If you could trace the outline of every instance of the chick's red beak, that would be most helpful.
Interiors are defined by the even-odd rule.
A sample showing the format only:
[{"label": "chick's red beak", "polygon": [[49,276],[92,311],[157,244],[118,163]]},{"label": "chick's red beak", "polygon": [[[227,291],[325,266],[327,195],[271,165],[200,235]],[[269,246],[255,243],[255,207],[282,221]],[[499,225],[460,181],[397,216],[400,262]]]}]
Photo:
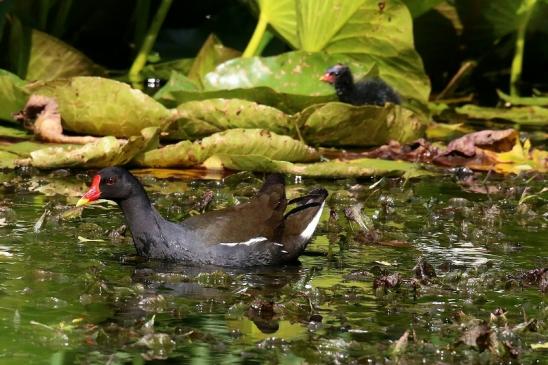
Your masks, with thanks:
[{"label": "chick's red beak", "polygon": [[328,72],[327,72],[319,79],[322,81],[332,84],[335,82],[335,76],[331,74]]},{"label": "chick's red beak", "polygon": [[81,206],[86,205],[93,201],[98,200],[101,194],[101,192],[99,187],[100,181],[101,179],[99,175],[95,175],[93,179],[91,185],[89,189],[81,198],[77,203],[76,206]]}]

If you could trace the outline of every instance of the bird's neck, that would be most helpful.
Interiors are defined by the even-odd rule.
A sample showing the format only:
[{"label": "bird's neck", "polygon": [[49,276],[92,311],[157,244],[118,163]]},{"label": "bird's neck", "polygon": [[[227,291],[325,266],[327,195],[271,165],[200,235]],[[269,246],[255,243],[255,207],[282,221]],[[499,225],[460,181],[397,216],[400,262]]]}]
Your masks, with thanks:
[{"label": "bird's neck", "polygon": [[162,227],[169,223],[160,215],[152,205],[149,199],[143,191],[143,194],[135,194],[126,199],[119,201],[118,203],[124,214],[128,227],[131,231],[134,243],[137,253],[141,256],[150,257],[153,251],[159,246],[167,246],[168,242],[165,238],[165,232],[163,232]]},{"label": "bird's neck", "polygon": [[354,93],[356,89],[352,75],[345,75],[336,80],[335,87],[336,93],[340,100],[343,101],[344,97],[350,95]]}]

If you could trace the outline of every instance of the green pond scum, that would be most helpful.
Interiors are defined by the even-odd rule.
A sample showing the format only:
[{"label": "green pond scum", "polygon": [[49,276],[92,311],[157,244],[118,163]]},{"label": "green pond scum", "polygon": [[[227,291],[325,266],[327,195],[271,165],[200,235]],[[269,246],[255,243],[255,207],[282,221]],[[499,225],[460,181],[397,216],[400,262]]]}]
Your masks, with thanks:
[{"label": "green pond scum", "polygon": [[[299,265],[245,269],[203,267],[143,260],[136,255],[120,209],[105,201],[82,210],[73,206],[86,187],[93,172],[70,170],[43,172],[27,168],[0,173],[0,364],[253,364],[544,364],[547,358],[548,209],[544,175],[501,177],[494,175],[456,173],[408,180],[402,178],[316,179],[286,176],[288,197],[297,196],[319,184],[331,192],[321,222]],[[261,185],[263,175],[241,172],[219,180],[161,179],[148,175],[139,175],[160,214],[175,222],[191,215],[247,201]]]}]

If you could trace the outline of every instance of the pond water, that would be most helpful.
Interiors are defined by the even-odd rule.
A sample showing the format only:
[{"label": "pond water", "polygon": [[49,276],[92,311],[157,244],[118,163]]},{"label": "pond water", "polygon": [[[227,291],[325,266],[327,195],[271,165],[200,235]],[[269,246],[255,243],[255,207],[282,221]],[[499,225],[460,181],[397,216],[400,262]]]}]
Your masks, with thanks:
[{"label": "pond water", "polygon": [[[0,364],[139,364],[147,362],[171,364],[291,364],[404,363],[408,364],[547,363],[547,351],[530,346],[547,342],[548,305],[541,288],[548,278],[542,271],[548,264],[548,208],[545,197],[532,197],[518,205],[520,198],[537,193],[547,184],[543,176],[505,177],[478,175],[459,180],[456,176],[438,176],[406,181],[395,178],[316,180],[288,177],[288,196],[295,196],[319,184],[330,190],[329,202],[313,240],[298,265],[240,270],[145,261],[135,256],[130,237],[122,231],[122,212],[114,205],[104,203],[86,208],[83,212],[72,208],[92,176],[79,171],[43,173],[22,171],[0,173]],[[142,178],[157,208],[169,219],[180,220],[201,209],[216,209],[249,199],[261,184],[260,176],[241,172],[222,181]],[[413,269],[420,258],[430,264],[438,275],[433,278],[428,265],[421,266],[430,278]],[[211,190],[214,199],[204,208],[202,202]]]}]

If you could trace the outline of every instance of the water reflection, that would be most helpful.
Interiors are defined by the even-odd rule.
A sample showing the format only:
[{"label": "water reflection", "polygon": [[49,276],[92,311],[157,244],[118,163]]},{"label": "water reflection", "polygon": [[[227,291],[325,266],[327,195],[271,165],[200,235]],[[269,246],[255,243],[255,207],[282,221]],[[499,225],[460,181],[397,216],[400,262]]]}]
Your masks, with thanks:
[{"label": "water reflection", "polygon": [[429,238],[422,238],[415,241],[416,246],[422,253],[423,251],[425,257],[433,263],[440,264],[445,261],[449,261],[455,265],[473,266],[478,266],[484,264],[489,261],[497,262],[501,259],[499,256],[491,253],[484,247],[475,245],[471,242],[455,242],[449,245],[442,245],[438,242]]}]

